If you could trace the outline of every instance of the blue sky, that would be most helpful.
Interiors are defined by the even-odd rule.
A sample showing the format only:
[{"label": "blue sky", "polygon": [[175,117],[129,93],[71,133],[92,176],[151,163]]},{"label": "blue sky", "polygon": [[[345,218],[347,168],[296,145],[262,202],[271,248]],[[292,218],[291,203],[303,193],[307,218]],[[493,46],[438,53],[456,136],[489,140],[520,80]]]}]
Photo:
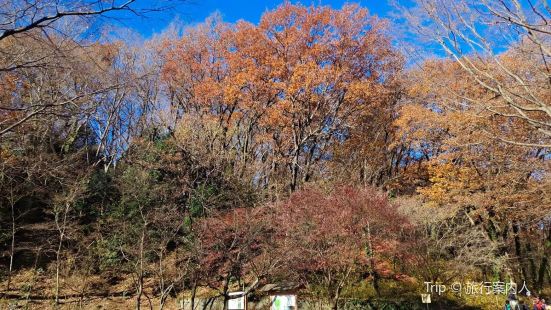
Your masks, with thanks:
[{"label": "blue sky", "polygon": [[[179,6],[175,9],[158,13],[151,13],[147,19],[134,17],[122,20],[122,23],[138,32],[146,38],[155,33],[161,32],[171,21],[177,18],[185,23],[191,24],[201,22],[208,16],[217,11],[221,13],[225,21],[232,22],[242,19],[255,23],[258,22],[263,12],[276,8],[284,0],[193,0],[185,4]],[[389,12],[390,6],[387,0],[367,0],[357,1],[335,0],[304,0],[299,2],[306,5],[315,4],[329,5],[335,8],[340,8],[344,3],[351,2],[358,3],[364,7],[368,8],[373,15],[377,15],[383,17]],[[141,1],[142,6],[148,1]],[[298,1],[291,1],[294,3]]]}]

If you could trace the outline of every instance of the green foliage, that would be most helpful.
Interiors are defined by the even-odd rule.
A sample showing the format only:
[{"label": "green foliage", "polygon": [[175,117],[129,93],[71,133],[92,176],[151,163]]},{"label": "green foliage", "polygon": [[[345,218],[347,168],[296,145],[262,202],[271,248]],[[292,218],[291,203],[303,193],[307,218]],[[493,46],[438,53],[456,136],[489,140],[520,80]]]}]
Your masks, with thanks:
[{"label": "green foliage", "polygon": [[215,198],[218,194],[217,189],[215,186],[203,184],[200,184],[197,188],[193,190],[188,206],[190,213],[191,217],[201,217],[205,215],[205,209],[216,204]]},{"label": "green foliage", "polygon": [[119,248],[121,242],[117,236],[112,236],[107,239],[103,239],[96,241],[94,245],[92,250],[94,255],[98,257],[97,263],[100,272],[114,268],[120,265],[123,261]]}]

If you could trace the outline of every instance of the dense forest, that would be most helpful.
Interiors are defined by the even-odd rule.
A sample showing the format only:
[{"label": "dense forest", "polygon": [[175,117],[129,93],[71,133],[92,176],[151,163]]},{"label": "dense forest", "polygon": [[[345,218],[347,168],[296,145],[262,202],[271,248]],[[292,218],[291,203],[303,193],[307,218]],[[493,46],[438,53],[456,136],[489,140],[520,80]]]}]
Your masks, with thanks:
[{"label": "dense forest", "polygon": [[[242,291],[251,301],[260,300],[270,284],[296,288],[300,300],[318,302],[312,309],[425,309],[420,297],[435,283],[449,288],[443,293],[431,291],[434,309],[502,309],[509,292],[495,287],[518,285],[518,298],[531,304],[533,296],[551,297],[551,5],[545,0],[419,0],[395,3],[391,19],[379,18],[357,3],[336,7],[286,1],[261,15],[259,22],[226,22],[216,13],[201,23],[188,25],[175,21],[165,31],[143,39],[119,22],[118,15],[153,19],[155,11],[186,10],[187,1],[99,0],[0,0],[0,309],[213,309],[215,301],[225,309],[231,292]],[[483,285],[478,292],[451,292],[451,283]]]}]

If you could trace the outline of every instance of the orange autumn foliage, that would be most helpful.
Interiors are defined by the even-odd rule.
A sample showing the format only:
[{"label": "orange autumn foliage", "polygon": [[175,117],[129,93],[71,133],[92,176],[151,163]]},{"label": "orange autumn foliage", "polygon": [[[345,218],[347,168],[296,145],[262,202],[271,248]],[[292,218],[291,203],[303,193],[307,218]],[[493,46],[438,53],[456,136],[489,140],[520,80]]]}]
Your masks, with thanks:
[{"label": "orange autumn foliage", "polygon": [[330,145],[342,139],[363,115],[369,115],[380,103],[379,97],[384,91],[387,83],[403,63],[384,32],[386,26],[384,22],[368,14],[367,10],[356,5],[345,5],[340,11],[329,7],[309,7],[285,3],[273,11],[265,13],[258,26],[242,21],[235,24],[225,24],[215,16],[210,18],[203,24],[188,30],[180,40],[165,42],[163,76],[171,92],[173,109],[178,113],[216,122],[220,130],[213,138],[223,150],[234,150],[240,162],[256,162],[260,183],[279,176],[282,182],[292,190],[312,178],[313,171],[310,167],[329,154]]}]

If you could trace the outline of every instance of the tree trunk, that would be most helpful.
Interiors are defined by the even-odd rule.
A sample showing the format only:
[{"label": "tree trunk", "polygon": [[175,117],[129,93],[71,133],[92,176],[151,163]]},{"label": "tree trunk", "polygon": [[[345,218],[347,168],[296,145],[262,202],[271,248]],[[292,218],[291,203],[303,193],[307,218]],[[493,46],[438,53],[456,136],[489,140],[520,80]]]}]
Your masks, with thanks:
[{"label": "tree trunk", "polygon": [[229,275],[228,277],[224,282],[223,295],[223,310],[227,310],[227,305],[229,298],[228,292],[229,288],[229,284],[230,280]]},{"label": "tree trunk", "polygon": [[191,303],[191,310],[195,310],[195,302],[197,286],[197,281],[198,280],[194,279],[192,288]]},{"label": "tree trunk", "polygon": [[139,268],[137,276],[137,288],[136,309],[139,310],[141,307],[141,298],[143,294],[143,256],[145,237],[146,225],[144,225],[144,227],[142,231],[140,242],[139,255]]},{"label": "tree trunk", "polygon": [[13,199],[10,199],[11,211],[11,221],[12,219],[11,236],[10,255],[9,268],[7,286],[7,291],[11,290],[10,289],[12,272],[13,270],[13,265],[14,255],[16,226],[15,224],[14,203]]},{"label": "tree trunk", "polygon": [[299,153],[297,150],[293,158],[293,160],[291,166],[291,171],[292,175],[291,176],[290,191],[293,192],[296,190],[297,186],[298,175],[299,169],[298,161]]},{"label": "tree trunk", "polygon": [[70,203],[66,202],[64,210],[63,219],[60,227],[59,218],[59,214],[57,211],[55,217],[56,226],[60,234],[59,239],[58,247],[56,253],[56,269],[55,290],[55,305],[57,306],[59,303],[60,279],[60,259],[62,246],[65,234],[67,218],[68,212],[70,207]]},{"label": "tree trunk", "polygon": [[548,260],[547,256],[544,255],[542,258],[539,268],[537,279],[537,287],[540,291],[543,287],[544,281],[546,275],[546,271],[548,268],[549,261]]},{"label": "tree trunk", "polygon": [[337,288],[333,299],[332,309],[334,310],[338,310],[339,306],[340,292],[340,288]]},{"label": "tree trunk", "polygon": [[214,302],[214,298],[213,297],[209,297],[211,298],[208,298],[206,303],[203,303],[203,305],[202,310],[206,310],[209,306],[210,304]]},{"label": "tree trunk", "polygon": [[370,261],[371,273],[373,277],[373,287],[376,293],[377,297],[380,297],[379,276],[375,270],[374,251],[372,243],[371,238],[370,224],[368,222],[367,227],[367,231],[368,245],[370,253],[369,252]]}]

